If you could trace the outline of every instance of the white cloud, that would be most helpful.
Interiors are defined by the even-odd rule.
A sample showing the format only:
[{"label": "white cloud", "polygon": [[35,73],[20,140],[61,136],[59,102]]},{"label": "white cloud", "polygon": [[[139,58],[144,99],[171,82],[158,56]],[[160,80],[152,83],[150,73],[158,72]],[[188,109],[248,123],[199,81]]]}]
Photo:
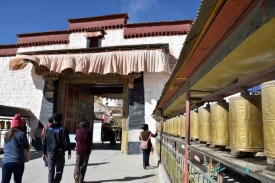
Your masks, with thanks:
[{"label": "white cloud", "polygon": [[149,10],[153,8],[156,8],[158,4],[157,5],[157,0],[123,0],[123,10],[128,13],[129,17],[129,22],[137,22],[139,18],[138,17],[138,16],[142,16],[142,13]]}]

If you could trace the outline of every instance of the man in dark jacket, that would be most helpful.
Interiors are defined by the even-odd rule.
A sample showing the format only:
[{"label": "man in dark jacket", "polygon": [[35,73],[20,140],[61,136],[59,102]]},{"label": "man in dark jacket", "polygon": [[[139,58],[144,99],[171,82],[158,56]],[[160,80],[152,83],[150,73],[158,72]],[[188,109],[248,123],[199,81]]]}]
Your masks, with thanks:
[{"label": "man in dark jacket", "polygon": [[[53,114],[53,118],[54,122],[46,129],[44,139],[42,144],[43,158],[44,161],[47,157],[48,163],[48,172],[49,170],[48,179],[48,183],[58,183],[61,181],[62,177],[63,170],[65,162],[65,150],[68,150],[68,159],[72,158],[71,157],[71,153],[69,135],[67,130],[65,126],[63,126],[61,122],[62,118],[62,114],[56,112]],[[55,172],[55,168],[56,170],[56,175]]]}]

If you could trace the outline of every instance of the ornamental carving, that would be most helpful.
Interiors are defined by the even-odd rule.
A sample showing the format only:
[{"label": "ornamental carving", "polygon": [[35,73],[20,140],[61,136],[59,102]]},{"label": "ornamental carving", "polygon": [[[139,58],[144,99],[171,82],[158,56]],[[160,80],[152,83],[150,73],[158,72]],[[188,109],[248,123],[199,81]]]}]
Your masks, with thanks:
[{"label": "ornamental carving", "polygon": [[230,141],[229,134],[229,116],[228,112],[229,104],[227,103],[219,103],[210,106],[211,112],[210,116],[211,120],[211,141],[212,145],[226,146],[229,145]]},{"label": "ornamental carving", "polygon": [[199,108],[198,114],[199,120],[199,137],[200,141],[205,141],[203,142],[211,141],[210,126],[210,107],[201,107],[203,108]]},{"label": "ornamental carving", "polygon": [[269,81],[271,82],[266,82],[261,85],[262,91],[262,109],[263,119],[264,137],[264,153],[266,157],[270,158],[275,159],[275,82],[273,81]]},{"label": "ornamental carving", "polygon": [[263,151],[263,125],[261,109],[261,100],[260,96],[242,96],[240,97],[234,97],[229,100],[229,118],[230,140],[230,145],[232,150],[240,151],[245,152],[258,152]]},{"label": "ornamental carving", "polygon": [[195,111],[191,111],[190,114],[190,138],[193,139],[198,139],[199,137],[199,126],[198,117],[198,113]]}]

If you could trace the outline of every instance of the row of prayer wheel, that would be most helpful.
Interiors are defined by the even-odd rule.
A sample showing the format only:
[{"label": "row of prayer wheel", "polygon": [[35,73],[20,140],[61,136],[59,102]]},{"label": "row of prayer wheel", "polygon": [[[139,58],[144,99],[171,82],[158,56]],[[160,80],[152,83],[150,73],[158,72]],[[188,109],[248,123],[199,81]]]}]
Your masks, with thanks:
[{"label": "row of prayer wheel", "polygon": [[185,137],[185,116],[183,115],[182,115],[166,120],[166,122],[164,124],[164,129],[163,127],[164,133],[165,133],[181,137]]},{"label": "row of prayer wheel", "polygon": [[[246,152],[260,152],[264,151],[265,156],[269,158],[275,159],[275,80],[261,84],[262,93],[261,96],[251,95],[247,95],[229,98],[229,103],[221,102],[205,107],[199,108],[198,112],[194,110],[190,112],[190,139],[199,139],[200,141],[211,142],[211,144],[219,146],[230,146],[231,150]],[[170,134],[185,137],[185,117],[182,115],[167,120],[164,124],[164,132]]]},{"label": "row of prayer wheel", "polygon": [[1,122],[0,120],[0,128],[1,130],[6,129],[10,129],[11,127],[11,121],[6,121],[2,120]]}]

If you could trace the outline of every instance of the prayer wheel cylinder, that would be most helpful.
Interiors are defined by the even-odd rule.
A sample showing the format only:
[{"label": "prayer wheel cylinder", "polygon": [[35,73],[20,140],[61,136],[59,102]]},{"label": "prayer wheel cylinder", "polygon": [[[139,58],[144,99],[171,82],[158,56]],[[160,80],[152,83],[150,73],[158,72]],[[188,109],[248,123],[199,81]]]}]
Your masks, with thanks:
[{"label": "prayer wheel cylinder", "polygon": [[176,117],[174,117],[173,120],[173,135],[176,135],[176,129],[177,125],[176,121]]},{"label": "prayer wheel cylinder", "polygon": [[4,129],[5,125],[5,121],[1,120],[3,121],[0,121],[0,129]]},{"label": "prayer wheel cylinder", "polygon": [[262,108],[263,122],[263,126],[264,148],[264,153],[267,158],[270,158],[275,159],[275,81],[268,81],[270,82],[266,82],[261,85],[262,99]]},{"label": "prayer wheel cylinder", "polygon": [[6,121],[6,129],[10,129],[11,127],[11,122],[10,121]]},{"label": "prayer wheel cylinder", "polygon": [[180,115],[180,124],[181,122],[180,129],[180,135],[181,137],[185,137],[185,116],[184,115]]},{"label": "prayer wheel cylinder", "polygon": [[194,111],[190,111],[190,138],[193,139],[198,139],[199,137],[199,125],[198,116],[198,112],[197,112],[193,110]]},{"label": "prayer wheel cylinder", "polygon": [[180,136],[181,123],[180,122],[180,116],[177,116],[177,125],[178,123],[177,132],[177,136]]},{"label": "prayer wheel cylinder", "polygon": [[243,96],[233,97],[229,99],[229,118],[230,140],[230,144],[231,150],[239,151],[244,152],[260,152],[264,150],[263,139],[263,125],[261,103],[261,96],[251,96],[247,95]]},{"label": "prayer wheel cylinder", "polygon": [[211,128],[210,111],[210,106],[205,107],[199,108],[198,112],[199,124],[199,140],[205,142],[209,142],[211,141],[210,126]]},{"label": "prayer wheel cylinder", "polygon": [[214,145],[223,146],[227,146],[230,144],[229,127],[229,104],[225,102],[219,102],[219,103],[211,105],[210,108],[211,114],[210,112],[211,124],[211,144]]}]

